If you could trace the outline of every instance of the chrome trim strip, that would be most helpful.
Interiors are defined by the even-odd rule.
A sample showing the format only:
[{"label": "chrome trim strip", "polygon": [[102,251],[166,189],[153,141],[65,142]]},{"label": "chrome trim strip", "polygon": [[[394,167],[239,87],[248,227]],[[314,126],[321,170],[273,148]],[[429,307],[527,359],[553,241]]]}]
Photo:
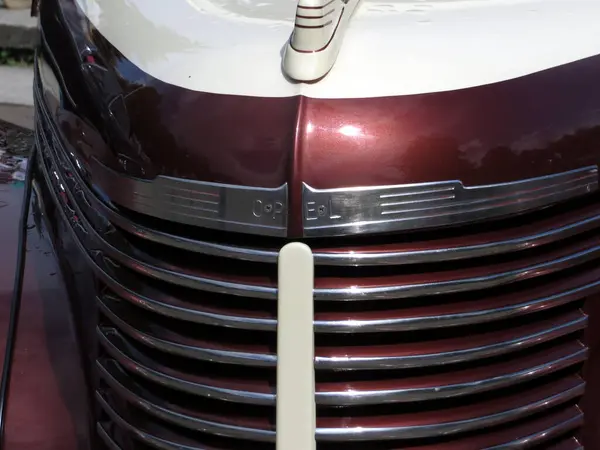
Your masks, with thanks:
[{"label": "chrome trim strip", "polygon": [[316,356],[315,361],[316,368],[334,370],[338,369],[367,370],[398,369],[436,366],[440,365],[479,360],[485,358],[507,354],[518,350],[527,348],[562,337],[577,331],[583,330],[587,325],[587,316],[582,313],[577,317],[568,319],[569,321],[538,332],[523,336],[519,336],[509,340],[505,340],[491,344],[464,349],[448,351],[438,353],[392,356],[368,356],[358,357],[354,356],[330,357]]},{"label": "chrome trim strip", "polygon": [[599,290],[600,286],[600,279],[596,282],[577,287],[545,297],[538,298],[525,302],[499,308],[450,314],[435,315],[415,317],[392,317],[383,319],[359,320],[354,319],[335,321],[315,320],[315,326],[316,332],[327,333],[341,333],[384,332],[421,330],[480,324],[525,315],[542,309],[547,310],[575,301]]},{"label": "chrome trim strip", "polygon": [[[527,448],[545,443],[570,431],[583,426],[584,420],[583,412],[579,411],[579,414],[570,419],[546,429],[516,440],[488,448],[487,450],[514,450]],[[139,430],[128,423],[117,414],[102,397],[99,402],[103,409],[114,423],[122,429],[130,433],[139,440],[157,448],[169,450],[201,450],[197,447],[191,447],[161,439]],[[102,438],[110,443],[114,443],[100,423],[97,423],[97,430]],[[112,450],[122,450],[117,446],[110,449]]]},{"label": "chrome trim strip", "polygon": [[[528,348],[584,329],[587,324],[587,315],[575,312],[565,317],[565,321],[540,331],[485,345],[433,353],[401,355],[358,356],[315,356],[315,367],[320,370],[376,370],[421,367],[425,367],[470,361],[511,353],[520,349]],[[97,303],[101,311],[116,327],[112,333],[120,335],[119,331],[140,343],[154,349],[196,360],[261,367],[276,367],[277,355],[273,353],[257,353],[219,348],[208,348],[190,345],[161,338],[162,332],[158,325],[154,325],[151,333],[140,330],[122,319],[101,299],[97,297]]]},{"label": "chrome trim strip", "polygon": [[406,403],[422,401],[439,400],[445,398],[454,398],[483,393],[516,385],[550,374],[585,361],[588,350],[584,346],[577,352],[542,365],[527,368],[514,373],[490,377],[467,382],[420,388],[363,391],[327,392],[318,392],[316,398],[318,405],[337,406],[373,405],[395,403]]},{"label": "chrome trim strip", "polygon": [[567,390],[521,407],[476,418],[444,423],[438,423],[430,425],[422,425],[401,427],[359,428],[317,428],[317,438],[322,441],[342,441],[346,442],[355,441],[409,439],[414,439],[446,435],[466,432],[512,422],[549,409],[583,395],[585,388],[585,383],[581,379],[579,384]]},{"label": "chrome trim strip", "polygon": [[510,284],[543,275],[547,275],[588,262],[600,256],[600,245],[595,245],[583,250],[552,260],[519,268],[505,272],[495,273],[474,277],[411,284],[367,287],[352,286],[341,288],[315,288],[315,300],[327,300],[344,301],[412,298],[420,296],[436,295],[479,290]]},{"label": "chrome trim strip", "polygon": [[134,327],[122,319],[107,306],[100,298],[96,297],[97,303],[99,310],[117,327],[110,332],[119,335],[121,331],[138,342],[154,349],[167,353],[181,356],[196,360],[206,361],[227,364],[235,364],[260,367],[275,367],[277,358],[276,354],[256,353],[223,349],[218,347],[210,348],[189,345],[160,338],[155,336],[161,332],[159,325],[152,327],[153,334],[146,333]]},{"label": "chrome trim strip", "polygon": [[122,450],[122,448],[116,444],[116,442],[111,438],[109,434],[100,423],[96,423],[96,431],[102,441],[106,446],[109,450]]},{"label": "chrome trim strip", "polygon": [[[461,419],[449,422],[424,425],[376,427],[317,428],[316,433],[318,441],[343,442],[377,440],[414,439],[461,433],[511,422],[547,410],[583,395],[586,383],[578,377],[567,378],[573,386],[563,391],[512,409],[469,419]],[[120,380],[112,373],[98,366],[100,375],[114,391],[125,400],[153,416],[184,428],[230,437],[267,442],[272,442],[275,438],[275,432],[267,429],[249,428],[211,421],[170,409],[167,405],[160,405],[158,397],[152,400],[144,398],[134,382],[124,374],[119,375]],[[102,395],[97,392],[97,396],[104,403]]]},{"label": "chrome trim strip", "polygon": [[519,181],[477,186],[465,186],[460,180],[391,186],[315,189],[304,182],[302,191],[304,235],[308,237],[377,233],[438,227],[480,221],[540,208],[598,190],[598,166],[588,166],[581,169]]},{"label": "chrome trim strip", "polygon": [[[109,355],[126,370],[148,380],[172,389],[190,394],[224,401],[257,405],[275,405],[275,394],[258,392],[237,390],[208,385],[175,377],[152,367],[158,365],[150,360],[143,361],[145,358],[138,354],[137,359],[133,359],[129,354],[135,350],[123,348],[129,345],[121,335],[106,327],[96,327],[96,334],[100,343]],[[105,366],[106,362],[96,361],[98,365]]]},{"label": "chrome trim strip", "polygon": [[570,431],[578,428],[584,426],[584,415],[581,411],[578,406],[574,406],[580,411],[577,415],[571,419],[551,427],[547,429],[525,437],[503,444],[487,448],[486,450],[510,450],[529,449],[535,446],[545,443],[565,434]]},{"label": "chrome trim strip", "polygon": [[134,211],[165,220],[196,226],[235,232],[284,237],[287,233],[287,183],[277,188],[264,188],[223,184],[190,180],[163,176],[159,176],[152,180],[145,180],[121,174],[94,160],[93,164],[93,182],[115,203]]},{"label": "chrome trim strip", "polygon": [[126,401],[153,416],[175,425],[192,430],[215,435],[241,439],[251,439],[256,441],[271,442],[275,440],[275,432],[271,430],[245,427],[215,422],[168,409],[168,404],[164,406],[158,403],[162,401],[157,398],[149,400],[141,396],[141,389],[128,377],[123,373],[116,375],[110,370],[106,370],[103,366],[97,365],[97,370],[104,381],[120,396]]},{"label": "chrome trim strip", "polygon": [[[547,310],[576,301],[599,290],[600,281],[576,287],[544,297],[537,298],[524,302],[499,308],[487,309],[449,314],[409,317],[393,317],[382,319],[315,320],[315,332],[320,333],[356,333],[391,332],[432,329],[479,324],[521,316],[542,310]],[[193,323],[237,329],[275,331],[277,326],[276,319],[223,314],[190,307],[181,306],[185,302],[176,300],[179,305],[170,304],[135,292],[127,288],[115,275],[108,275],[109,267],[101,268],[87,253],[81,245],[80,249],[95,272],[120,298],[145,309],[165,316]]]},{"label": "chrome trim strip", "polygon": [[[477,394],[526,382],[561,370],[584,361],[589,350],[582,344],[577,344],[578,350],[567,354],[566,349],[563,356],[540,365],[525,368],[513,373],[451,384],[418,388],[373,390],[331,391],[320,391],[316,393],[316,401],[318,405],[341,406],[371,405],[431,400]],[[148,361],[144,362],[144,356],[138,354],[136,359],[129,355],[136,350],[127,350],[128,343],[124,338],[108,329],[97,328],[97,335],[100,342],[109,355],[127,371],[166,387],[191,394],[223,401],[259,405],[275,405],[275,393],[270,393],[236,390],[208,385],[176,377],[161,371],[154,362]],[[97,361],[101,366],[106,364]]]},{"label": "chrome trim strip", "polygon": [[[138,429],[123,419],[109,404],[102,394],[96,391],[95,396],[101,408],[117,426],[131,434],[139,441],[151,447],[162,450],[207,450],[207,447],[192,447],[181,443],[177,443],[165,440]],[[101,424],[97,423],[97,428],[100,427],[107,434],[104,430]]]},{"label": "chrome trim strip", "polygon": [[[329,253],[314,251],[316,264],[342,266],[350,265],[357,266],[394,265],[403,265],[462,260],[472,258],[497,255],[529,249],[568,238],[595,228],[600,227],[600,214],[564,226],[533,234],[509,239],[470,245],[458,245],[454,247],[443,247],[425,250],[378,252],[370,252],[366,246],[364,251],[338,251]],[[230,257],[235,257],[233,252]]]}]

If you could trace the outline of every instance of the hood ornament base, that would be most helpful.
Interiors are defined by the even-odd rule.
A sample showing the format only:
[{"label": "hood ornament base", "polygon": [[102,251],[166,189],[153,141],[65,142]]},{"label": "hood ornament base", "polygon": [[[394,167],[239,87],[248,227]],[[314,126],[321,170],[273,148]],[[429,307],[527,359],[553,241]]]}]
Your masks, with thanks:
[{"label": "hood ornament base", "polygon": [[294,80],[304,82],[317,81],[327,75],[334,65],[340,50],[345,33],[351,18],[360,0],[299,0],[297,7],[294,29],[285,49],[282,64],[282,69],[286,76]]}]

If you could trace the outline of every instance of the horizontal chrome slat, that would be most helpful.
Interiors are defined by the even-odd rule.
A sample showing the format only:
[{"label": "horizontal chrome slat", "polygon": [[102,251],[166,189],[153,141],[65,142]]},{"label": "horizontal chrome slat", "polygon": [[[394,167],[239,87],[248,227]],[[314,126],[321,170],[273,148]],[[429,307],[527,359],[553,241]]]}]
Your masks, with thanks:
[{"label": "horizontal chrome slat", "polygon": [[404,265],[453,261],[517,252],[538,247],[574,236],[596,228],[600,227],[600,208],[596,206],[581,212],[571,212],[562,216],[530,224],[514,229],[503,229],[501,233],[483,230],[459,239],[443,238],[428,242],[414,242],[394,244],[386,244],[384,248],[368,245],[330,249],[314,248],[315,264],[335,266],[372,266],[391,265],[400,266]]},{"label": "horizontal chrome slat", "polygon": [[567,421],[558,424],[541,432],[536,433],[507,443],[486,448],[486,450],[508,450],[529,449],[535,446],[551,440],[583,426],[584,424],[584,416],[581,411],[575,417]]},{"label": "horizontal chrome slat", "polygon": [[[336,355],[333,349],[326,352],[332,356],[321,356],[325,350],[321,350],[316,357],[316,367],[322,369],[380,369],[424,367],[478,360],[506,354],[523,349],[567,335],[585,328],[588,318],[582,313],[571,313],[565,315],[558,320],[536,322],[529,327],[512,328],[509,333],[505,331],[499,335],[492,333],[486,338],[482,335],[472,336],[468,342],[461,338],[441,340],[434,343],[427,343],[427,350],[423,349],[419,352],[415,352],[410,346],[404,347],[400,345],[381,348],[374,346],[368,347],[363,354],[358,350],[354,348],[346,350],[343,355]],[[486,343],[480,343],[485,339]],[[459,340],[454,343],[449,342]]]},{"label": "horizontal chrome slat", "polygon": [[[148,432],[142,430],[132,425],[125,420],[111,407],[106,399],[100,394],[96,392],[96,399],[103,410],[107,414],[111,421],[131,435],[138,441],[143,443],[153,448],[164,450],[217,450],[204,445],[188,445],[184,442],[175,442],[158,437]],[[99,430],[100,436],[109,436],[109,432],[104,428],[102,424],[97,423],[97,430]]]},{"label": "horizontal chrome slat", "polygon": [[[240,386],[235,386],[231,383],[228,387],[227,382],[220,379],[211,379],[207,377],[203,379],[194,378],[177,372],[170,367],[163,367],[148,358],[134,352],[131,348],[127,348],[127,342],[118,334],[109,329],[97,328],[97,335],[100,343],[106,351],[108,355],[121,365],[126,370],[162,386],[195,395],[225,401],[258,405],[275,405],[275,396],[273,392],[246,389],[242,390]],[[97,360],[98,366],[107,364]]]},{"label": "horizontal chrome slat", "polygon": [[122,450],[122,448],[111,438],[109,434],[100,423],[96,423],[96,432],[100,438],[100,439],[109,450]]},{"label": "horizontal chrome slat", "polygon": [[584,419],[582,411],[576,406],[569,407],[545,414],[535,419],[522,420],[508,428],[505,427],[499,430],[485,430],[481,433],[462,439],[454,439],[443,443],[439,442],[428,445],[421,445],[413,447],[403,447],[402,450],[456,450],[475,449],[498,450],[524,450],[536,448],[570,432],[574,431],[583,425]]},{"label": "horizontal chrome slat", "polygon": [[[451,375],[451,382],[448,373],[410,378],[395,379],[391,380],[381,379],[375,383],[367,382],[342,382],[316,383],[316,401],[318,405],[339,406],[384,404],[389,403],[422,401],[471,395],[515,385],[556,372],[584,361],[587,354],[586,346],[578,342],[571,342],[550,350],[544,349],[541,354],[528,354],[526,357],[504,363],[494,363],[479,369],[456,370]],[[233,382],[218,378],[191,376],[168,367],[162,366],[146,357],[134,349],[118,334],[114,333],[109,329],[98,329],[98,338],[108,355],[128,371],[163,386],[194,395],[231,402],[266,405],[275,405],[274,388],[263,383]]]},{"label": "horizontal chrome slat", "polygon": [[332,391],[329,383],[324,384],[318,383],[316,397],[318,405],[340,406],[377,405],[395,403],[408,403],[446,399],[479,394],[517,385],[548,375],[581,363],[586,359],[587,350],[582,344],[574,342],[559,349],[545,350],[548,354],[543,356],[538,355],[525,357],[521,360],[490,364],[484,368],[474,369],[457,369],[450,373],[446,372],[434,375],[426,375],[390,380],[381,380],[361,383],[357,382],[339,383],[348,387],[343,391]]},{"label": "horizontal chrome slat", "polygon": [[[394,310],[385,310],[376,314],[316,313],[314,325],[316,333],[356,333],[401,331],[431,329],[485,323],[519,316],[557,307],[593,294],[600,289],[600,269],[561,280],[559,289],[551,285],[542,289],[536,288],[500,296],[487,298],[481,303],[466,302],[438,307],[430,305]],[[195,302],[173,297],[148,285],[142,285],[145,296],[126,287],[140,283],[133,280],[123,279],[123,274],[114,272],[111,266],[94,260],[81,245],[80,250],[97,275],[111,290],[130,303],[159,314],[193,323],[250,330],[276,331],[277,322],[275,318],[259,311],[230,311],[226,309],[202,307],[201,302]]]},{"label": "horizontal chrome slat", "polygon": [[[572,406],[564,410],[533,420],[521,421],[518,425],[502,431],[487,431],[482,435],[447,443],[437,443],[432,445],[413,447],[402,446],[404,450],[463,450],[469,448],[485,448],[489,450],[525,450],[548,442],[583,425],[583,415],[577,406]],[[175,442],[160,438],[146,431],[135,427],[120,417],[117,413],[102,397],[100,403],[106,413],[118,427],[142,442],[160,450],[212,450],[205,445],[199,444],[191,446],[181,441]],[[553,446],[551,450],[578,450],[584,448],[573,438],[568,438]],[[101,424],[97,424],[97,430],[101,437],[107,444],[111,450],[121,450],[114,442]],[[521,437],[512,438],[516,435]]]},{"label": "horizontal chrome slat", "polygon": [[[414,439],[456,434],[513,422],[552,408],[575,399],[583,394],[585,384],[579,377],[573,376],[525,392],[505,396],[500,399],[484,402],[475,409],[470,411],[463,408],[449,409],[434,413],[424,412],[401,414],[383,417],[369,417],[363,421],[359,418],[354,419],[350,427],[344,417],[318,419],[316,434],[318,441],[359,441],[405,439]],[[100,366],[99,371],[101,377],[118,396],[149,414],[169,423],[189,429],[233,438],[272,442],[275,437],[274,425],[266,418],[260,419],[243,416],[207,413],[189,410],[172,402],[166,402],[156,397],[137,384],[124,373],[117,368],[107,370]]]},{"label": "horizontal chrome slat", "polygon": [[[314,325],[317,333],[352,333],[387,332],[434,329],[486,323],[498,320],[503,320],[557,307],[583,298],[600,291],[600,269],[561,280],[558,288],[550,283],[544,288],[539,287],[497,296],[489,296],[477,302],[470,300],[456,303],[428,304],[394,310],[387,310],[365,313],[316,313]],[[273,323],[273,330],[277,324]]]},{"label": "horizontal chrome slat", "polygon": [[[317,287],[328,282],[323,279],[316,281],[315,300],[343,301],[412,298],[422,296],[446,294],[487,289],[512,284],[516,282],[554,273],[580,265],[600,257],[600,236],[594,236],[587,242],[574,245],[554,252],[555,256],[535,257],[541,262],[521,261],[513,263],[516,268],[494,272],[494,265],[486,267],[491,273],[468,276],[446,272],[436,281],[434,272],[428,275],[432,281],[416,281],[423,278],[407,277],[396,277],[385,285],[378,279],[352,279],[353,285],[341,287]],[[335,280],[336,284],[344,281]]]},{"label": "horizontal chrome slat", "polygon": [[[171,402],[166,402],[153,395],[136,384],[116,368],[109,369],[97,364],[99,375],[116,394],[147,413],[167,422],[196,431],[221,436],[240,439],[248,439],[269,442],[274,440],[275,434],[274,425],[267,429],[268,420],[261,421],[266,427],[252,427],[235,424],[235,419],[228,423],[224,421],[218,421],[221,416],[209,413],[188,414]],[[101,393],[97,392],[97,396],[101,396]]]},{"label": "horizontal chrome slat", "polygon": [[276,355],[263,352],[251,352],[246,349],[242,351],[242,345],[238,348],[217,343],[197,341],[193,344],[175,341],[176,333],[160,328],[166,336],[170,336],[171,340],[157,337],[156,329],[154,325],[146,332],[141,331],[122,319],[119,314],[112,311],[103,300],[97,298],[97,303],[102,313],[121,331],[135,340],[148,346],[161,351],[197,360],[241,365],[274,367],[276,363]]},{"label": "horizontal chrome slat", "polygon": [[[505,331],[480,334],[471,339],[459,338],[430,342],[425,346],[406,344],[341,348],[316,348],[315,362],[317,369],[370,369],[368,370],[434,366],[476,360],[506,354],[558,338],[584,329],[587,323],[587,316],[578,310],[558,318],[536,322],[529,325],[511,328],[510,333]],[[277,354],[270,352],[267,346],[232,345],[187,338],[178,335],[175,331],[164,328],[157,324],[148,327],[134,314],[124,312],[117,302],[113,302],[108,298],[97,298],[97,302],[102,312],[114,325],[120,331],[142,344],[161,351],[197,360],[254,366],[275,367]],[[122,312],[114,312],[113,308],[119,308]],[[128,316],[127,322],[121,317]]]},{"label": "horizontal chrome slat", "polygon": [[[450,410],[440,411],[432,418],[429,412],[408,414],[407,424],[403,426],[401,420],[390,417],[369,417],[367,423],[380,425],[360,426],[360,419],[353,420],[354,427],[346,427],[344,418],[323,420],[317,424],[317,439],[324,441],[341,442],[378,440],[411,439],[445,436],[473,431],[515,422],[537,414],[578,398],[584,393],[585,383],[578,377],[573,376],[554,383],[534,388],[524,393],[508,395],[492,402],[486,406],[473,404],[473,409],[459,407],[460,412]],[[333,427],[333,422],[340,425]]]}]

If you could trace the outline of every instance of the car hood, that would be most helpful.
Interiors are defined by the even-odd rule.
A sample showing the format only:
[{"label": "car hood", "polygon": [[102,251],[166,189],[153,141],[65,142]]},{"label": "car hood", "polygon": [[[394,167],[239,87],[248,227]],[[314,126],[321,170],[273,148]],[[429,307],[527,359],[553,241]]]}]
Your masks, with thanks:
[{"label": "car hood", "polygon": [[354,98],[390,96],[454,90],[502,81],[600,54],[600,28],[596,25],[600,12],[600,2],[593,0],[440,0],[420,1],[398,0],[362,0],[348,27],[338,59],[330,74],[316,84],[290,83],[281,71],[282,52],[294,27],[297,0],[182,0],[172,1],[122,0],[77,0],[78,5],[97,29],[126,57],[147,73],[168,83],[192,90],[224,94],[266,97],[282,97],[298,95],[322,98]]}]

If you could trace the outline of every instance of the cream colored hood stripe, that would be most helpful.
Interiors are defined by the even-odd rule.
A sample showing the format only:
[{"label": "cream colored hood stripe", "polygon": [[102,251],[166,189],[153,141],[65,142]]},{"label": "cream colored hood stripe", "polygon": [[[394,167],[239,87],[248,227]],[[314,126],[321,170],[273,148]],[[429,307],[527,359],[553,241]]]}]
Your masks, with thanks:
[{"label": "cream colored hood stripe", "polygon": [[282,53],[294,29],[298,0],[194,0],[166,2],[142,0],[75,0],[90,21],[108,41],[136,66],[159,80],[195,91],[263,97],[284,97],[300,95],[316,98],[358,98],[403,95],[455,90],[508,80],[600,54],[600,0],[469,0],[414,2],[406,1],[362,0],[349,24],[333,69],[318,83],[293,83],[282,74]]}]

